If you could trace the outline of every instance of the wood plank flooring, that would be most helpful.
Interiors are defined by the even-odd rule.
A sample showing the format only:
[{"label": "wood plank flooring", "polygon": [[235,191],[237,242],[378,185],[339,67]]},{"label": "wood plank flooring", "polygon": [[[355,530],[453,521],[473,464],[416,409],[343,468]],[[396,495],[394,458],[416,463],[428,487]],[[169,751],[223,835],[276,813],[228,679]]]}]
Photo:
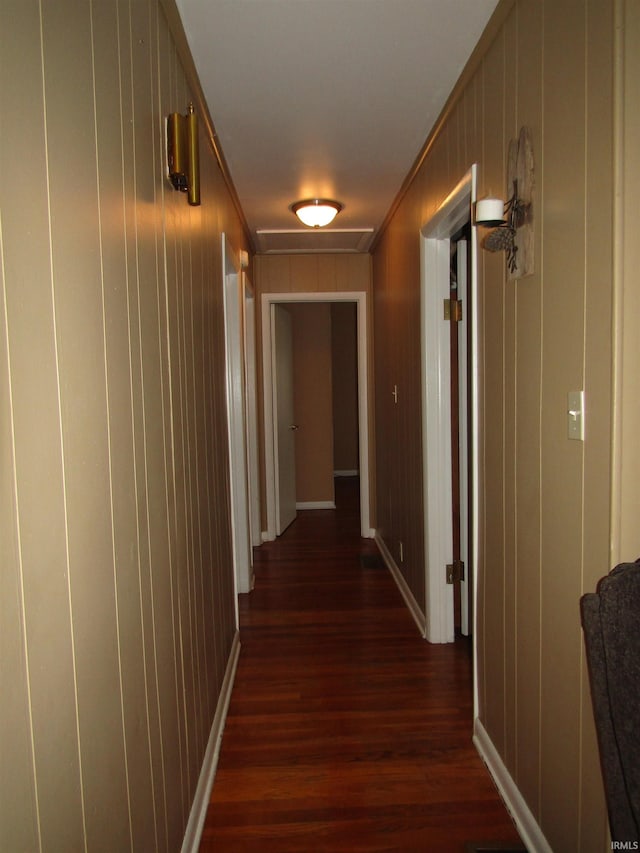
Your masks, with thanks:
[{"label": "wood plank flooring", "polygon": [[374,543],[359,537],[356,483],[337,480],[337,511],[305,511],[277,541],[256,549],[256,590],[241,599],[241,653],[215,780],[201,842],[200,853],[246,851],[282,853],[316,851],[416,851],[461,853],[469,840],[517,842],[517,833],[472,742],[471,656],[468,641],[438,647],[423,641],[386,568],[365,566],[360,557],[377,554]]}]

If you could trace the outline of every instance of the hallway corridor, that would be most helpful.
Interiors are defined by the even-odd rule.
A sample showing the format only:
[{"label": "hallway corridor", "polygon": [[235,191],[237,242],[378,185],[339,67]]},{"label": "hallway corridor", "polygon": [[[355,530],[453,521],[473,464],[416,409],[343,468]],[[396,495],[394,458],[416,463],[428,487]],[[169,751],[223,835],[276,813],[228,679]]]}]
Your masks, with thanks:
[{"label": "hallway corridor", "polygon": [[240,599],[241,651],[216,777],[201,842],[201,853],[343,851],[389,851],[433,853],[463,853],[466,841],[517,841],[517,834],[472,743],[471,655],[466,639],[449,646],[433,646],[422,640],[392,578],[377,556],[373,541],[359,539],[357,480],[336,480],[337,511],[305,511],[279,539],[256,550],[256,590]]}]

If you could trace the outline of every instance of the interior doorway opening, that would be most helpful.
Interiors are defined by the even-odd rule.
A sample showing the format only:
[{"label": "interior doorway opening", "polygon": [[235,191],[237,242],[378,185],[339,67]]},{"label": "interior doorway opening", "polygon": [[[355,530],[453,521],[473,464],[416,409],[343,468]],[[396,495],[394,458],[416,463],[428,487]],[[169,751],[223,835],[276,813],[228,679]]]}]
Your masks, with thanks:
[{"label": "interior doorway opening", "polygon": [[360,518],[361,536],[372,539],[373,533],[370,526],[369,468],[369,449],[368,432],[369,428],[367,362],[367,305],[365,292],[353,292],[329,293],[298,293],[262,294],[262,328],[264,392],[263,397],[264,408],[266,505],[267,529],[263,534],[264,541],[273,540],[278,534],[279,463],[277,409],[277,392],[276,367],[274,363],[276,334],[275,329],[276,308],[296,303],[327,303],[331,305],[339,303],[352,303],[355,309],[356,327],[357,396],[358,446],[357,450],[360,485]]},{"label": "interior doorway opening", "polygon": [[[453,478],[459,476],[460,505],[468,514],[468,519],[460,518],[460,535],[463,540],[465,581],[461,585],[461,608],[469,598],[468,588],[471,582],[471,607],[466,608],[464,630],[472,634],[474,665],[474,702],[477,709],[477,687],[475,680],[477,650],[473,628],[476,606],[478,540],[477,535],[478,499],[478,395],[477,348],[478,334],[476,237],[474,228],[470,228],[468,243],[464,249],[457,238],[471,220],[472,207],[476,197],[476,167],[473,166],[421,230],[422,256],[421,286],[422,306],[421,314],[423,383],[422,396],[423,418],[425,533],[426,548],[426,639],[438,643],[452,642],[455,638],[454,586],[449,568],[454,566],[453,539]],[[455,310],[451,302],[451,278],[452,244],[458,242],[455,255],[469,253],[469,262],[456,263],[456,288],[463,286],[466,291],[462,312],[463,321],[454,333],[444,318],[446,309]],[[452,378],[451,341],[454,334],[459,348],[457,363],[459,403],[455,408],[460,420],[455,430],[452,425]],[[452,450],[452,434],[459,436],[460,456],[455,464]],[[469,321],[467,333],[465,329],[466,317]]]},{"label": "interior doorway opening", "polygon": [[359,477],[358,384],[357,367],[357,325],[356,304],[351,302],[315,303],[292,303],[288,306],[278,306],[277,310],[290,310],[292,320],[293,404],[295,427],[296,508],[300,510],[317,509],[336,509],[335,480]]}]

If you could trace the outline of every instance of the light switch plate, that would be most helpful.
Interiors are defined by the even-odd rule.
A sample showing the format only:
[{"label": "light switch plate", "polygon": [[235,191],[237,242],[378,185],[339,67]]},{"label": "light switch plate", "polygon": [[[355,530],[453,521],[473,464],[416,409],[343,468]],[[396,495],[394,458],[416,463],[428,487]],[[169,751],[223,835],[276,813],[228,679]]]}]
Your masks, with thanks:
[{"label": "light switch plate", "polygon": [[584,391],[570,391],[568,395],[567,415],[568,435],[568,439],[584,441]]}]

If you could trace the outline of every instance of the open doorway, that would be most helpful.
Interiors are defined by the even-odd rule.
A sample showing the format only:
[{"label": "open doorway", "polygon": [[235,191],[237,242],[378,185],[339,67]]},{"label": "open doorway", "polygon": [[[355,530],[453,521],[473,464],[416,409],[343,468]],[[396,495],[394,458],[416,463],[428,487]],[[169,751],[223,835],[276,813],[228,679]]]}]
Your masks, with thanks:
[{"label": "open doorway", "polygon": [[365,292],[328,293],[316,293],[262,294],[262,332],[264,387],[265,461],[267,529],[262,535],[265,540],[274,539],[277,534],[277,511],[279,473],[276,400],[277,384],[275,380],[275,320],[277,307],[294,303],[352,303],[355,307],[357,338],[357,385],[358,441],[358,468],[360,475],[360,504],[361,536],[370,538],[374,535],[370,527],[369,490],[369,451],[368,432],[369,426],[367,364],[367,308]]},{"label": "open doorway", "polygon": [[[296,510],[336,509],[336,490],[343,491],[350,479],[351,491],[359,492],[359,458],[357,320],[356,304],[352,302],[305,302],[276,306],[276,313],[288,311],[291,317],[292,335],[293,430],[284,437],[294,436]],[[287,460],[279,441],[278,465],[281,473]],[[276,389],[280,385],[276,378]]]},{"label": "open doorway", "polygon": [[[331,304],[318,302],[289,304],[292,319],[294,415],[296,430],[294,434],[295,448],[295,488],[296,510],[335,509],[333,417],[332,380],[333,376],[332,327]],[[282,470],[282,456],[277,464]]]},{"label": "open doorway", "polygon": [[[469,226],[475,194],[476,170],[474,165],[422,229],[422,328],[424,487],[426,559],[426,638],[432,642],[452,642],[455,637],[454,587],[449,566],[454,568],[453,538],[453,480],[458,477],[456,487],[460,489],[459,506],[468,512],[468,518],[461,517],[459,529],[459,545],[466,549],[464,571],[465,587],[460,587],[461,623],[463,606],[469,599],[469,583],[473,590],[471,608],[465,607],[465,631],[473,634],[477,557],[478,472],[477,361],[477,287],[475,229],[469,228],[468,241],[462,240],[462,230]],[[444,317],[447,310],[457,312],[457,306],[452,305],[452,257],[456,255],[456,302],[459,288],[466,291],[461,317],[469,320],[468,334],[463,323],[454,331]],[[455,386],[458,399],[453,408],[460,424],[452,427],[452,391]],[[457,364],[452,368],[452,341],[455,337],[457,348]],[[460,456],[456,460],[452,451],[452,441],[458,442]],[[457,381],[452,384],[452,369],[459,371]],[[477,687],[474,682],[474,700],[477,708]],[[473,636],[474,662],[477,653]],[[452,252],[452,241],[458,244]]]}]

